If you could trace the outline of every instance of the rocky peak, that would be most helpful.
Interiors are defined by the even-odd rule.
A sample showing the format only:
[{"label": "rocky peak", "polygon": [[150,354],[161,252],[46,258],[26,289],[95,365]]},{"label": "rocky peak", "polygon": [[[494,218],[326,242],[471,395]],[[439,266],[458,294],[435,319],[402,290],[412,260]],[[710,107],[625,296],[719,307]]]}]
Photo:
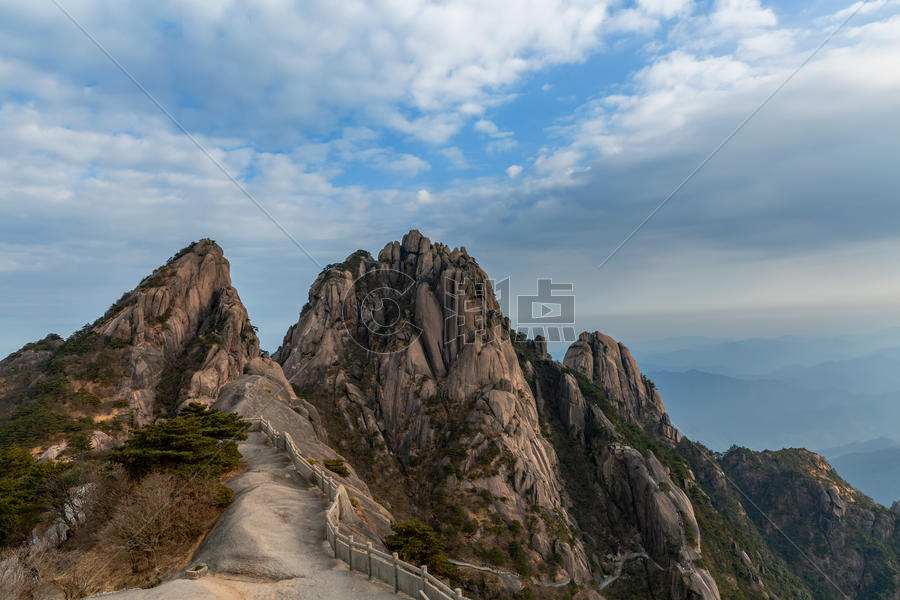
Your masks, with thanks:
[{"label": "rocky peak", "polygon": [[[328,437],[348,450],[355,448],[357,470],[367,464],[376,465],[369,474],[374,493],[387,497],[395,514],[429,514],[437,520],[451,508],[476,529],[470,536],[481,545],[495,544],[509,535],[507,527],[522,532],[527,563],[540,564],[560,555],[562,569],[582,581],[589,573],[580,541],[559,535],[573,525],[561,493],[557,457],[551,444],[541,434],[536,404],[508,334],[508,322],[502,314],[486,274],[465,250],[434,243],[413,229],[399,242],[388,243],[375,258],[361,250],[321,273],[310,290],[309,301],[274,356],[291,382],[301,387],[332,426]],[[473,559],[471,540],[450,542],[459,555]],[[379,300],[370,306],[371,295],[380,293]],[[504,527],[488,526],[497,517]]]},{"label": "rocky peak", "polygon": [[28,344],[0,363],[0,445],[11,442],[44,455],[55,446],[57,455],[74,438],[80,442],[67,450],[69,456],[88,443],[95,448],[117,441],[108,439],[110,431],[120,442],[130,427],[139,427],[161,416],[167,416],[190,400],[211,404],[225,384],[242,373],[244,365],[259,355],[259,343],[236,290],[231,286],[229,264],[219,246],[206,238],[183,249],[114,303],[104,315],[64,339],[54,333],[40,341]]},{"label": "rocky peak", "polygon": [[241,374],[244,365],[259,354],[259,343],[246,311],[230,278],[230,266],[221,248],[211,239],[203,239],[186,247],[141,281],[135,289],[122,296],[93,327],[93,331],[127,348],[125,376],[120,383],[116,395],[131,408],[137,424],[145,423],[158,414],[171,410],[188,401],[197,401],[210,404],[227,381]]},{"label": "rocky peak", "polygon": [[563,363],[602,388],[624,418],[640,426],[650,434],[677,443],[680,439],[680,433],[672,426],[661,397],[653,382],[642,375],[633,357],[627,347],[599,331],[581,333],[578,340],[568,347]]}]

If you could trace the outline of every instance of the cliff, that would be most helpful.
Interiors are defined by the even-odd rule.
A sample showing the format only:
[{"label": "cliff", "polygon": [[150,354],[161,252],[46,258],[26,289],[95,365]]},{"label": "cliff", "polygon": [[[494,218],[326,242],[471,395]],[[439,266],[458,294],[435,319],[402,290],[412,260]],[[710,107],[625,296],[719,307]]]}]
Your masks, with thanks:
[{"label": "cliff", "polygon": [[680,433],[672,426],[661,397],[653,382],[642,375],[628,348],[600,332],[584,333],[568,348],[563,362],[565,366],[579,373],[603,389],[622,417],[640,426],[651,435],[659,436],[676,444],[680,439]]}]

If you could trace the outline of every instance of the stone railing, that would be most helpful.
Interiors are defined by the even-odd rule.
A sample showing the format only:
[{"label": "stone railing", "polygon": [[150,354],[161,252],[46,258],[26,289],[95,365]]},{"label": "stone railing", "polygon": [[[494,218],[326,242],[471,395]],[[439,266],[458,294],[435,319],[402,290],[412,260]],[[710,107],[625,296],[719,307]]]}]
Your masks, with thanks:
[{"label": "stone railing", "polygon": [[259,423],[260,430],[271,440],[274,446],[287,452],[296,471],[302,476],[316,485],[332,502],[326,512],[325,536],[335,557],[347,564],[351,570],[366,574],[370,580],[377,579],[393,587],[395,593],[404,593],[418,600],[467,600],[459,588],[453,589],[427,572],[427,565],[417,567],[399,559],[397,553],[389,554],[373,548],[371,542],[363,543],[354,540],[353,536],[341,533],[340,524],[342,517],[355,518],[355,513],[348,493],[343,485],[335,481],[331,473],[300,453],[289,434],[276,431],[265,418],[248,419]]}]

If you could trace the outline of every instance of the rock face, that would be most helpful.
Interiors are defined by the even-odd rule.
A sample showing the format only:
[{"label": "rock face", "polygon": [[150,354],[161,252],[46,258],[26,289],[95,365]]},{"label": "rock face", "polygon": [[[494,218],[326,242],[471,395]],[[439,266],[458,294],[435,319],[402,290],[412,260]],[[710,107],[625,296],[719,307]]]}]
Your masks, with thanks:
[{"label": "rock face", "polygon": [[[540,403],[542,420],[553,433],[554,445],[564,466],[562,478],[567,494],[572,500],[572,512],[579,525],[597,580],[606,582],[603,588],[619,597],[636,597],[641,593],[663,594],[669,598],[701,598],[711,600],[720,598],[716,583],[708,571],[697,565],[702,555],[700,530],[691,502],[683,489],[684,481],[676,481],[671,468],[663,465],[651,449],[638,450],[635,445],[646,446],[649,438],[638,429],[628,429],[617,407],[624,403],[614,390],[608,395],[598,386],[582,383],[561,365],[547,358],[534,360],[526,345],[521,354],[533,375],[530,379]],[[626,561],[644,564],[639,572],[624,569]]]},{"label": "rock face", "polygon": [[132,409],[136,424],[143,424],[190,401],[212,404],[224,384],[241,374],[246,363],[260,354],[258,340],[236,290],[231,285],[229,266],[221,248],[211,240],[205,239],[190,245],[145,279],[132,291],[124,295],[92,329],[127,349],[125,374],[115,395]]},{"label": "rock face", "polygon": [[[483,560],[472,552],[476,546],[506,548],[515,539],[525,554],[522,564],[547,565],[544,576],[555,577],[557,564],[578,582],[588,580],[590,572],[581,541],[562,534],[574,526],[561,493],[557,456],[551,444],[541,435],[536,403],[507,332],[507,325],[486,275],[463,248],[451,249],[412,231],[399,242],[388,244],[375,259],[362,250],[318,276],[310,291],[309,302],[274,356],[291,382],[300,386],[330,423],[329,439],[349,454],[358,470],[369,464],[364,475],[375,493],[387,502],[397,516],[420,514],[440,522],[447,515],[472,534],[449,545],[457,556]],[[375,303],[368,303],[373,294],[381,294]]]},{"label": "rock face", "polygon": [[[626,571],[607,587],[620,593],[651,590],[660,597],[719,599],[715,580],[695,563],[701,556],[699,528],[689,499],[650,450],[640,451],[620,440],[623,421],[610,419],[597,399],[586,399],[574,375],[550,359],[544,339],[514,343],[485,273],[463,249],[451,249],[412,232],[381,250],[377,259],[360,250],[318,276],[297,324],[291,327],[275,357],[288,377],[316,406],[326,424],[330,442],[348,456],[375,493],[401,519],[415,514],[437,527],[453,557],[485,563],[489,547],[521,549],[507,564],[545,580],[568,577],[582,584],[603,580],[617,570]],[[577,370],[606,389],[612,408],[671,443],[678,441],[657,393],[642,378],[628,351],[603,335],[581,337],[589,355],[569,351]],[[637,560],[644,561],[644,569],[632,574],[633,563]],[[600,343],[608,343],[616,356],[607,357]]]},{"label": "rock face", "polygon": [[0,361],[0,408],[6,398],[24,394],[24,389],[44,370],[55,354],[64,344],[64,340],[56,334],[50,334],[42,340],[30,343]]},{"label": "rock face", "polygon": [[564,360],[566,366],[580,373],[603,389],[623,417],[642,427],[651,435],[658,436],[676,443],[680,440],[680,433],[673,427],[665,409],[661,396],[651,381],[643,377],[628,348],[600,332],[583,332],[567,351]]}]

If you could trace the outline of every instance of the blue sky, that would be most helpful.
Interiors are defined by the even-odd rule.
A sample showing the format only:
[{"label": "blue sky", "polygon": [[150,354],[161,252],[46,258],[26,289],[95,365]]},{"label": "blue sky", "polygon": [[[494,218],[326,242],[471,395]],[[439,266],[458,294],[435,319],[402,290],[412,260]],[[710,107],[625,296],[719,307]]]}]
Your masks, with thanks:
[{"label": "blue sky", "polygon": [[575,283],[577,328],[600,329],[628,340],[679,335],[744,336],[842,332],[896,325],[900,286],[900,206],[897,202],[900,108],[900,2],[871,0],[789,85],[602,270],[593,268],[858,5],[842,2],[765,3],[754,0],[641,0],[637,2],[318,2],[120,2],[59,0],[75,19],[104,45],[314,256],[307,258],[49,1],[0,3],[0,355],[54,330],[64,335],[96,317],[125,290],[186,243],[207,235],[219,241],[233,265],[233,278],[268,349],[273,350],[305,301],[309,285],[322,265],[339,260],[360,246],[374,252],[412,227],[450,245],[463,245],[494,278],[511,277],[514,293],[533,293],[538,276]]}]

